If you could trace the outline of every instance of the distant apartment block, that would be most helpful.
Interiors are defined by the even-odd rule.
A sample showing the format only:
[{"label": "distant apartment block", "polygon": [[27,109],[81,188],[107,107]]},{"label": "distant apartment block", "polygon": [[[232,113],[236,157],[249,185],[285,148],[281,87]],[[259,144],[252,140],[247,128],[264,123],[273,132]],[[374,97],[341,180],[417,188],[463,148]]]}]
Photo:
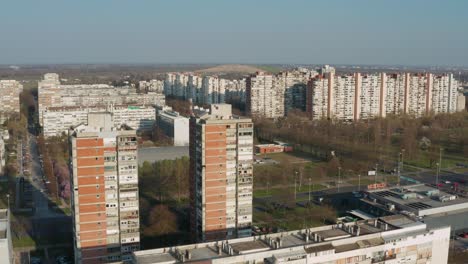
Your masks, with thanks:
[{"label": "distant apartment block", "polygon": [[99,263],[128,262],[131,257],[131,252],[139,249],[139,211],[137,145],[137,138],[134,130],[127,130],[127,126],[115,127],[110,113],[91,113],[87,125],[80,125],[70,131],[72,183],[72,197],[71,201],[74,237],[75,263]]},{"label": "distant apartment block", "polygon": [[10,217],[10,213],[9,208],[5,209],[0,209],[0,254],[1,260],[0,258],[0,263],[5,264],[14,264],[14,254],[12,240]]},{"label": "distant apartment block", "polygon": [[18,81],[12,80],[0,80],[0,122],[3,123],[10,115],[15,114],[20,114],[20,94],[23,90],[23,86]]},{"label": "distant apartment block", "polygon": [[231,105],[225,104],[213,104],[210,109],[210,113],[206,113],[191,117],[190,122],[190,184],[191,232],[196,241],[209,241],[219,239],[251,236],[252,211],[253,165],[253,124],[251,119],[233,116],[231,110]]},{"label": "distant apartment block", "polygon": [[153,92],[161,94],[165,93],[164,92],[164,81],[159,80],[155,79],[153,79],[149,81],[140,81],[139,84],[139,91],[141,92],[148,93]]},{"label": "distant apartment block", "polygon": [[307,91],[307,111],[312,119],[333,118],[350,121],[375,117],[384,117],[390,114],[395,115],[406,114],[417,117],[434,113],[452,113],[458,111],[457,100],[459,93],[459,86],[452,74],[435,75],[430,73],[420,74],[405,73],[399,74],[388,74],[384,73],[370,74],[363,74],[359,73],[335,75],[332,71],[323,75],[317,75],[309,81]]},{"label": "distant apartment block", "polygon": [[7,155],[5,146],[6,144],[6,140],[10,139],[9,138],[8,130],[1,130],[0,128],[0,176],[5,176],[4,173],[5,168],[6,164],[6,157]]},{"label": "distant apartment block", "polygon": [[156,110],[154,106],[138,105],[109,105],[107,106],[96,106],[82,107],[78,106],[72,107],[50,107],[43,112],[43,135],[46,137],[59,136],[63,133],[66,133],[72,127],[82,124],[88,124],[88,114],[92,113],[107,112],[111,113],[114,124],[118,126],[126,125],[138,132],[151,132],[156,120]]},{"label": "distant apartment block", "polygon": [[52,73],[44,74],[44,79],[39,82],[38,87],[38,101],[39,123],[44,127],[43,116],[45,111],[52,107],[89,107],[115,105],[146,105],[150,106],[155,105],[165,106],[165,98],[162,93],[153,91],[137,92],[137,88],[130,86],[116,87],[105,84],[61,84],[58,74]]},{"label": "distant apartment block", "polygon": [[246,81],[246,108],[249,114],[253,116],[260,116],[268,118],[276,118],[284,116],[294,108],[305,111],[306,105],[305,99],[307,82],[312,77],[317,75],[316,71],[303,68],[299,68],[292,70],[279,73],[275,75],[259,72],[248,77]]},{"label": "distant apartment block", "polygon": [[239,97],[241,101],[245,101],[245,79],[237,80],[229,80],[217,77],[218,76],[200,76],[193,73],[167,73],[164,82],[164,91],[166,95],[186,100],[191,99],[194,103],[201,104],[214,104],[225,103],[227,98]]},{"label": "distant apartment block", "polygon": [[447,263],[450,240],[450,227],[428,228],[425,223],[417,222],[400,214],[373,219],[357,221],[352,223],[339,224],[244,238],[242,238],[156,249],[133,252],[132,259],[132,264],[161,263],[181,263],[185,262],[221,264],[254,263],[277,264],[283,263],[300,264],[336,264],[357,263],[361,264],[380,263],[435,263],[439,264]]},{"label": "distant apartment block", "polygon": [[167,136],[172,138],[175,146],[189,146],[189,118],[181,116],[178,112],[174,111],[169,107],[165,107],[158,111],[157,118],[157,128],[161,129]]}]

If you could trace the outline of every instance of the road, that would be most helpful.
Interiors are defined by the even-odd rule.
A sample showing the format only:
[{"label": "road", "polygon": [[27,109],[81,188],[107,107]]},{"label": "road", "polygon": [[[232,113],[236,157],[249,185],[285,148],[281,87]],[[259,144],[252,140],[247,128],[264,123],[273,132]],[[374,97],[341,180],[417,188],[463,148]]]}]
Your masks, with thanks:
[{"label": "road", "polygon": [[30,134],[29,140],[29,144],[31,159],[31,183],[33,187],[33,193],[34,209],[35,213],[34,217],[39,218],[55,217],[56,213],[49,209],[48,202],[48,198],[44,192],[45,188],[44,183],[42,179],[42,174],[43,174],[39,160],[39,156],[37,144],[36,137]]}]

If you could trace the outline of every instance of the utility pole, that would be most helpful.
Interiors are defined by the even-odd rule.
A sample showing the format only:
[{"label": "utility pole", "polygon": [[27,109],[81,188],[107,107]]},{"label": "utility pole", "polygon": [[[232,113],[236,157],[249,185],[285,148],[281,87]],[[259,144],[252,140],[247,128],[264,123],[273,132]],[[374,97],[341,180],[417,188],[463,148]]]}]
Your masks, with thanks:
[{"label": "utility pole", "polygon": [[437,166],[436,171],[436,183],[435,181],[436,185],[437,190],[439,187],[439,175],[440,167],[440,163],[436,163],[436,168]]},{"label": "utility pole", "polygon": [[297,192],[296,189],[296,177],[294,180],[294,200],[296,201]]},{"label": "utility pole", "polygon": [[440,174],[442,163],[442,152],[443,148],[441,147],[440,146],[439,157],[439,163],[437,177],[437,183],[438,185],[438,181]]},{"label": "utility pole", "polygon": [[311,182],[311,178],[309,178],[309,197],[308,201],[309,199],[309,205],[311,201],[311,188],[310,190]]}]

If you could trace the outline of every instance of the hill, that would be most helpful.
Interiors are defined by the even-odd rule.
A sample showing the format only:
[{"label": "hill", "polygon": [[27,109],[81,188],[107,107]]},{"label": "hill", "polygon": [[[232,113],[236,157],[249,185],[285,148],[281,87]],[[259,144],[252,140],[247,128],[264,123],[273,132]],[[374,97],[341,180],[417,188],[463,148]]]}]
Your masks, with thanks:
[{"label": "hill", "polygon": [[198,70],[195,72],[199,73],[212,74],[210,73],[223,74],[231,74],[236,73],[249,74],[254,73],[258,71],[263,71],[262,69],[252,66],[248,65],[232,64],[226,64],[224,65],[219,65],[214,67]]}]

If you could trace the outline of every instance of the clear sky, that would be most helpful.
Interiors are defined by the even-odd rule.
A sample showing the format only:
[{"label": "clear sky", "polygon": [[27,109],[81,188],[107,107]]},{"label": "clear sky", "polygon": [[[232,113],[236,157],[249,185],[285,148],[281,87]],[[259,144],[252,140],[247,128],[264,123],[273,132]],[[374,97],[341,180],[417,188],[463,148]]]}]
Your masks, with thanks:
[{"label": "clear sky", "polygon": [[275,63],[415,65],[468,65],[468,0],[320,0],[164,0],[29,0],[3,0],[0,6],[0,64],[50,63]]}]

